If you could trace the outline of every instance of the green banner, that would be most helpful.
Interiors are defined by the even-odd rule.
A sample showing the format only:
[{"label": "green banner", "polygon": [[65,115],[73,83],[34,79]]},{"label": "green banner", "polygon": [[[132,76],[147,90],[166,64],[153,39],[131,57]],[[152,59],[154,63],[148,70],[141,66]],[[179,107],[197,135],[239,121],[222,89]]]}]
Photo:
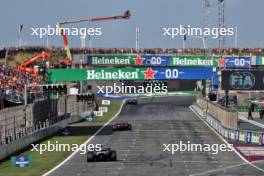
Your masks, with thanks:
[{"label": "green banner", "polygon": [[192,79],[197,80],[206,79],[210,79],[213,75],[212,67],[139,67],[135,68],[98,68],[76,69],[52,69],[48,70],[49,81],[54,82],[61,81],[71,81],[92,80],[167,80],[172,79],[170,80],[181,79]]},{"label": "green banner", "polygon": [[93,80],[141,80],[145,79],[145,76],[144,71],[146,71],[146,68],[141,67],[143,68],[121,68],[123,69],[118,68],[104,69],[99,68],[89,69],[52,69],[48,70],[49,80],[49,81],[54,83],[58,81],[72,81]]},{"label": "green banner", "polygon": [[172,66],[208,66],[217,67],[218,65],[218,61],[220,57],[210,56],[171,56],[170,63],[169,65]]}]

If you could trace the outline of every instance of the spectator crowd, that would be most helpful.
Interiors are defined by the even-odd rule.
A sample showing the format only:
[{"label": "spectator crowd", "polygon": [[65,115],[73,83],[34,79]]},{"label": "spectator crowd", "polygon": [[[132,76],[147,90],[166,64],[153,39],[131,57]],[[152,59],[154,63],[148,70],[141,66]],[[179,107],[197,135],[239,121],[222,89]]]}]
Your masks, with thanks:
[{"label": "spectator crowd", "polygon": [[[249,55],[264,55],[264,48],[225,48],[221,49],[217,48],[206,49],[198,48],[184,48],[186,49],[178,48],[159,48],[145,49],[143,48],[138,50],[138,51],[133,48],[71,48],[72,55],[73,54],[90,54],[88,53],[95,54],[127,54],[125,53],[131,54],[135,53],[150,54],[167,54],[188,55],[201,55],[205,54],[224,55],[236,55],[240,56]],[[15,54],[19,52],[23,52],[32,53],[41,52],[44,50],[49,50],[56,53],[61,54],[65,54],[65,52],[64,48],[60,47],[53,47],[49,48],[41,47],[35,47],[37,46],[32,47],[28,46],[28,47],[17,48],[15,47],[5,48],[8,50],[8,54],[11,55],[17,55]]]},{"label": "spectator crowd", "polygon": [[[7,66],[0,65],[0,99],[9,99],[15,101],[21,101],[21,98],[23,98],[24,88],[25,85],[30,84],[41,84],[45,82],[44,78],[43,78],[39,76],[32,75],[26,72],[22,72],[16,69],[17,68],[5,67]],[[31,94],[37,94],[39,91],[39,87],[29,87],[28,89],[28,93]]]}]

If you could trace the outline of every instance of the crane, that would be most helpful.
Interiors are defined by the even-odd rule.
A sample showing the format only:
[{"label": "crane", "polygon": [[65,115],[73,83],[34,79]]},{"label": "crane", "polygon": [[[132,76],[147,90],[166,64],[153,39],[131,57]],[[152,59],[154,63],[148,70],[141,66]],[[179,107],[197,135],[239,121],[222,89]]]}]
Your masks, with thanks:
[{"label": "crane", "polygon": [[64,44],[64,48],[66,51],[67,57],[70,61],[70,62],[72,61],[72,57],[69,46],[68,39],[67,35],[64,32],[62,27],[63,25],[72,24],[80,23],[84,22],[88,22],[105,21],[114,20],[129,19],[131,15],[129,10],[126,10],[123,15],[119,16],[106,17],[96,18],[81,19],[77,20],[72,20],[60,22],[58,22],[56,27],[60,33],[63,39]]},{"label": "crane", "polygon": [[32,74],[36,74],[36,70],[33,68],[29,68],[27,67],[36,61],[40,59],[41,59],[45,60],[50,58],[52,57],[51,53],[47,52],[48,51],[44,51],[31,58],[27,60],[18,66],[18,70],[28,72]]}]

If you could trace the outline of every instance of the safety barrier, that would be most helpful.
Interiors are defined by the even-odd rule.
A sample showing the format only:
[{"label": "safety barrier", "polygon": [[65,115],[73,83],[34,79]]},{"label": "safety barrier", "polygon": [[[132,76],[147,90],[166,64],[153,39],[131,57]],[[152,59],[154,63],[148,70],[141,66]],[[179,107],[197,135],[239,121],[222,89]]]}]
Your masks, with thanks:
[{"label": "safety barrier", "polygon": [[237,143],[256,144],[260,145],[264,145],[264,130],[263,132],[259,132],[250,130],[246,130],[236,129],[226,128],[220,124],[220,122],[213,117],[211,116],[207,116],[206,121],[220,134],[225,138],[230,141],[236,142]]},{"label": "safety barrier", "polygon": [[[206,122],[219,133],[219,134],[230,142],[236,143],[240,143],[253,144],[260,145],[264,146],[264,131],[242,130],[242,129],[227,127],[223,125],[223,124],[218,117],[214,116],[213,114],[209,112],[209,110],[208,108],[208,112],[204,111],[203,110],[207,102],[205,101],[206,100],[201,100],[201,98],[197,98],[197,104],[200,109],[202,109],[201,112],[195,111],[201,116],[205,117]],[[212,103],[210,102],[208,102],[208,103]]]},{"label": "safety barrier", "polygon": [[208,115],[206,119],[207,123],[211,126],[222,136],[226,139],[231,142],[238,143],[255,144],[264,146],[264,130],[263,132],[259,132],[250,130],[246,130],[236,129],[227,128],[222,125],[221,124],[219,120],[218,120],[214,117],[210,115]]},{"label": "safety barrier", "polygon": [[206,112],[217,118],[221,124],[222,125],[227,128],[235,129],[237,128],[238,116],[238,112],[235,110],[230,108],[226,108],[221,106],[217,104],[207,100],[201,97],[197,97],[197,103],[202,109],[206,109]]},{"label": "safety barrier", "polygon": [[40,100],[26,106],[20,106],[9,108],[4,109],[0,111],[0,146],[8,144],[15,140],[19,139],[24,136],[33,131],[37,131],[41,126],[47,126],[47,121],[50,126],[51,125],[60,121],[64,119],[69,115],[74,116],[80,116],[83,112],[90,111],[94,106],[94,104],[89,104],[86,102],[77,102],[76,96],[63,96],[56,100]]},{"label": "safety barrier", "polygon": [[74,116],[74,117],[69,118],[58,122],[50,126],[46,126],[45,128],[45,125],[41,127],[36,131],[29,134],[21,137],[20,139],[12,141],[12,142],[7,145],[0,145],[0,160],[2,160],[14,153],[23,149],[27,147],[31,144],[38,141],[43,139],[51,135],[64,128],[70,123],[72,123],[80,120],[82,118],[78,116]]}]

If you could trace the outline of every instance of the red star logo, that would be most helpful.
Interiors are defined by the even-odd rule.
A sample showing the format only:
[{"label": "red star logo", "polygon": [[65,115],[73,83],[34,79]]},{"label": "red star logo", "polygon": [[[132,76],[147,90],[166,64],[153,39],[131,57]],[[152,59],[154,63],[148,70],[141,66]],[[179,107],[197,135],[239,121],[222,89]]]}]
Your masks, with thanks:
[{"label": "red star logo", "polygon": [[225,60],[226,59],[223,58],[219,59],[219,61],[218,65],[219,63],[219,67],[224,67],[225,65]]},{"label": "red star logo", "polygon": [[146,71],[143,71],[143,72],[145,75],[145,79],[155,79],[154,75],[158,72],[157,71],[153,71],[152,68],[149,67]]},{"label": "red star logo", "polygon": [[139,56],[141,55],[138,55],[135,59],[135,64],[138,65],[143,65],[143,61],[144,59]]}]

